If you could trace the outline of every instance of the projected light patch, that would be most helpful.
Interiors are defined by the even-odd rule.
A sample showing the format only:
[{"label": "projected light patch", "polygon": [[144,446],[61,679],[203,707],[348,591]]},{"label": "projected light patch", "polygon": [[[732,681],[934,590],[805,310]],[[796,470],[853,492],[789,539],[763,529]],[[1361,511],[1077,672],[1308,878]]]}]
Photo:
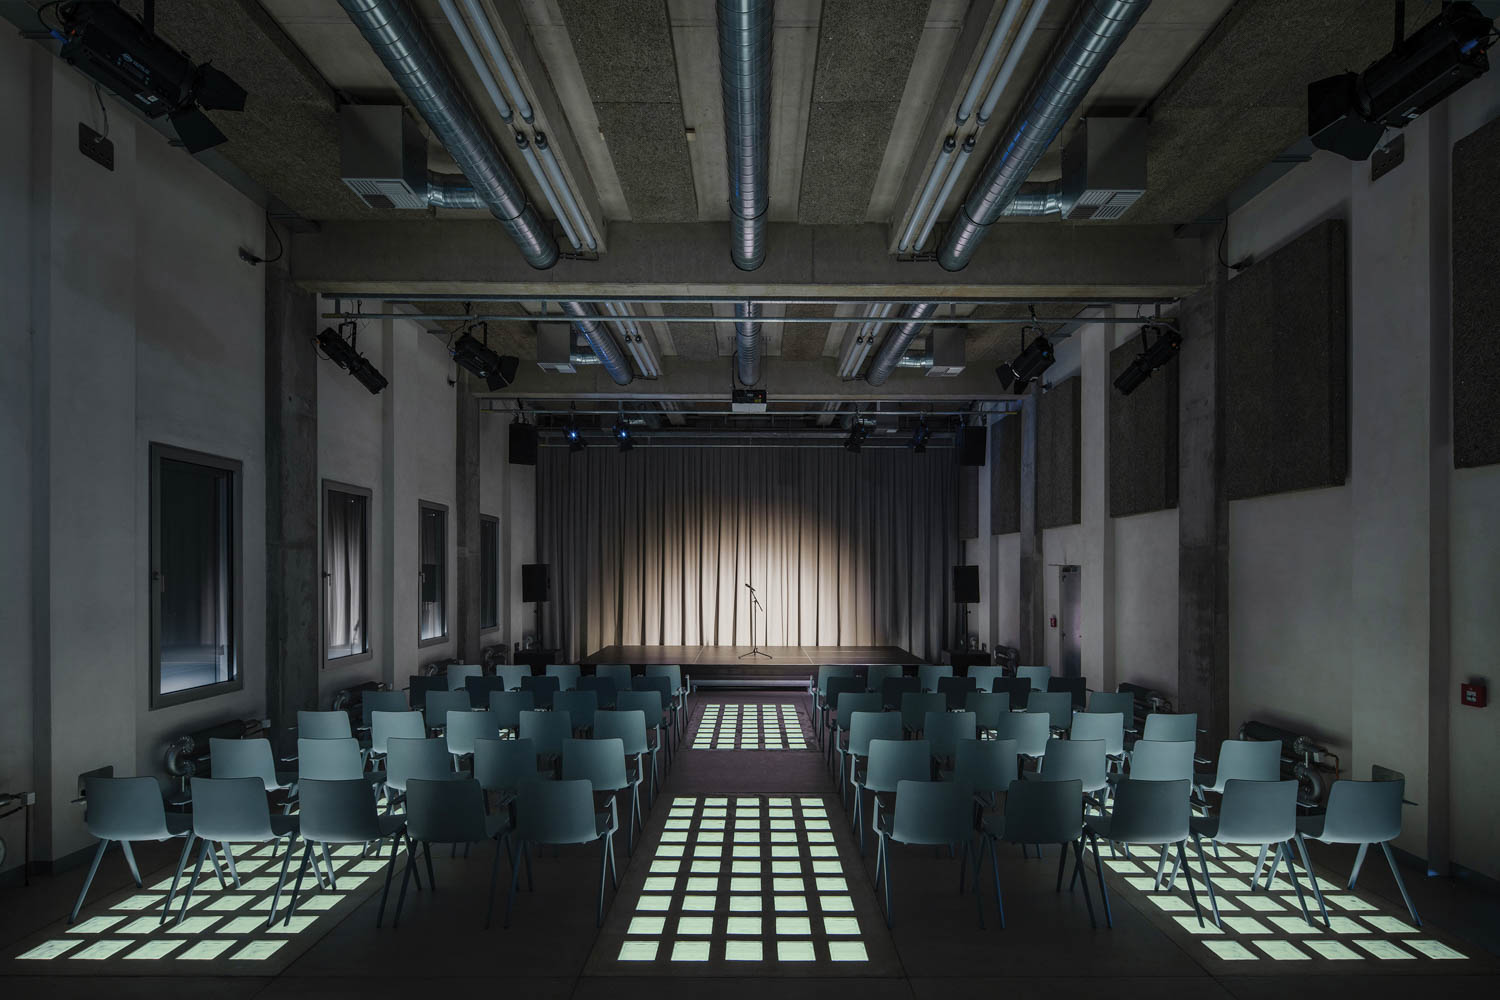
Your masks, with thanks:
[{"label": "projected light patch", "polygon": [[808,744],[800,714],[795,706],[789,703],[739,704],[707,704],[700,716],[691,745],[691,749],[744,750],[807,750]]},{"label": "projected light patch", "polygon": [[662,836],[651,859],[639,898],[620,902],[631,914],[617,960],[630,965],[649,963],[681,973],[708,962],[776,964],[794,968],[815,963],[867,963],[865,942],[823,799],[804,797],[678,797],[673,800]]},{"label": "projected light patch", "polygon": [[[293,846],[293,857],[273,927],[265,926],[281,867],[281,854],[273,858],[271,845],[245,845],[231,848],[241,880],[237,888],[226,868],[223,887],[209,864],[196,886],[185,918],[176,918],[192,871],[192,859],[180,882],[166,924],[160,922],[162,906],[171,883],[170,875],[105,906],[87,905],[76,924],[63,930],[59,937],[41,942],[15,957],[29,963],[53,960],[102,961],[108,959],[130,960],[147,969],[152,961],[181,972],[193,972],[193,965],[217,959],[249,967],[278,955],[290,939],[321,922],[332,923],[331,912],[379,872],[381,879],[389,856],[389,844],[378,863],[373,849],[367,858],[358,845],[330,848],[335,884],[320,883],[310,867],[304,878],[295,916],[285,921],[303,845]],[[404,849],[397,854],[397,879],[405,857]]]},{"label": "projected light patch", "polygon": [[[1409,923],[1406,914],[1392,915],[1370,900],[1327,879],[1319,879],[1330,920],[1324,923],[1308,881],[1299,864],[1298,878],[1314,923],[1304,920],[1296,892],[1283,863],[1268,888],[1252,889],[1250,880],[1257,867],[1258,848],[1205,844],[1207,854],[1201,860],[1192,845],[1188,847],[1197,898],[1203,913],[1202,927],[1194,914],[1186,877],[1180,871],[1169,889],[1173,860],[1169,858],[1160,891],[1154,887],[1158,848],[1134,846],[1128,859],[1120,850],[1112,858],[1103,844],[1105,870],[1144,896],[1146,904],[1159,909],[1213,958],[1232,963],[1301,962],[1310,960],[1379,962],[1405,960],[1411,963],[1468,958],[1450,946],[1426,936],[1427,932]],[[1213,881],[1222,926],[1215,926],[1201,874],[1204,863]]]}]

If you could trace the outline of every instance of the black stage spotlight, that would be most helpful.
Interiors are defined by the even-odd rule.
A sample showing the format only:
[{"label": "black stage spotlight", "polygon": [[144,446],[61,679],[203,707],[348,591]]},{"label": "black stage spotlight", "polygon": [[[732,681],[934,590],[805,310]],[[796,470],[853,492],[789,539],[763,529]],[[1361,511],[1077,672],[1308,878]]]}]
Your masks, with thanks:
[{"label": "black stage spotlight", "polygon": [[[326,357],[360,381],[369,392],[375,395],[388,385],[388,381],[373,365],[370,361],[358,352],[354,343],[357,336],[356,324],[350,320],[340,324],[338,331],[331,327],[325,328],[314,340]],[[346,326],[351,331],[347,341],[342,334]]]},{"label": "black stage spotlight", "polygon": [[633,447],[633,442],[629,428],[623,418],[617,420],[613,427],[613,434],[619,450],[622,452],[631,450]]},{"label": "black stage spotlight", "polygon": [[922,454],[926,452],[928,438],[930,437],[930,431],[924,415],[920,420],[907,446],[916,454]]},{"label": "black stage spotlight", "polygon": [[575,422],[570,421],[565,429],[565,435],[570,452],[576,452],[584,450],[586,445]]},{"label": "black stage spotlight", "polygon": [[844,449],[853,452],[859,452],[864,441],[870,432],[870,425],[861,420],[856,420],[843,444]]},{"label": "black stage spotlight", "polygon": [[[1177,354],[1181,344],[1181,335],[1171,327],[1146,325],[1141,330],[1142,351],[1114,381],[1115,387],[1125,395],[1129,395],[1157,370],[1172,360]],[[1156,338],[1154,342],[1147,344],[1147,334],[1151,329],[1156,329]]]},{"label": "black stage spotlight", "polygon": [[[519,358],[512,356],[501,356],[476,339],[466,330],[450,348],[450,353],[455,363],[485,380],[491,392],[497,392],[507,387],[514,381],[519,365]],[[480,326],[487,341],[487,328],[481,321]]]},{"label": "black stage spotlight", "polygon": [[1023,350],[1012,362],[998,366],[995,371],[1004,389],[1009,392],[1014,385],[1017,391],[1024,390],[1025,386],[1040,376],[1056,360],[1053,348],[1037,327],[1029,327],[1037,333],[1029,345],[1025,343],[1026,327],[1022,327]]}]

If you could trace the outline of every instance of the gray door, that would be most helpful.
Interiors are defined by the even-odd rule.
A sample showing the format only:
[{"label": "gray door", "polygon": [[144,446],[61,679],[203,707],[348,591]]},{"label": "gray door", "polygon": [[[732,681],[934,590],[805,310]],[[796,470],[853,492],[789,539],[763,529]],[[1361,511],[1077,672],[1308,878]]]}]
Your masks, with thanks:
[{"label": "gray door", "polygon": [[1082,625],[1081,602],[1081,569],[1077,566],[1064,566],[1060,568],[1059,609],[1059,622],[1061,650],[1061,674],[1066,677],[1081,677],[1081,631]]}]

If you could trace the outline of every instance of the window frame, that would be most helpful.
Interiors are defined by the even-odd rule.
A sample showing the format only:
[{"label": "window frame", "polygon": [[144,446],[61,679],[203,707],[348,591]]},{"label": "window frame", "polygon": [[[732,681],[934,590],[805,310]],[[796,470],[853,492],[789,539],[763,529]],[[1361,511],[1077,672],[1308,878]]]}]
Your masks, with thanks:
[{"label": "window frame", "polygon": [[[419,649],[449,642],[450,630],[447,580],[450,564],[448,548],[449,544],[449,510],[448,505],[432,501],[419,500],[418,530],[416,539],[418,552],[417,608],[418,630],[417,640]],[[423,639],[421,632],[422,606],[422,570],[421,551],[423,518],[428,510],[440,512],[442,516],[443,535],[440,553],[442,560],[439,578],[439,590],[443,627],[441,634]]]},{"label": "window frame", "polygon": [[[370,661],[374,655],[370,640],[370,568],[373,491],[369,488],[325,478],[322,482],[322,514],[319,532],[320,562],[320,579],[323,585],[320,600],[320,640],[323,650],[322,669]],[[363,633],[365,649],[361,652],[333,658],[328,655],[328,587],[331,576],[327,562],[327,550],[326,539],[331,496],[334,492],[364,497],[364,533],[362,614],[365,625]]]},{"label": "window frame", "polygon": [[[153,711],[240,691],[244,686],[243,651],[244,625],[243,578],[244,570],[243,461],[164,444],[152,442],[149,448],[149,563],[147,576],[149,645],[149,710]],[[161,465],[164,460],[196,465],[227,472],[231,475],[230,522],[227,532],[230,544],[229,603],[232,679],[169,693],[161,693],[161,634],[162,592],[158,583],[161,563]]]},{"label": "window frame", "polygon": [[480,569],[481,573],[480,594],[482,599],[484,591],[483,569],[485,556],[484,535],[484,527],[486,523],[494,524],[494,554],[490,584],[494,607],[494,623],[488,625],[484,624],[484,618],[489,609],[480,604],[480,634],[500,630],[500,556],[501,548],[500,517],[480,513]]}]

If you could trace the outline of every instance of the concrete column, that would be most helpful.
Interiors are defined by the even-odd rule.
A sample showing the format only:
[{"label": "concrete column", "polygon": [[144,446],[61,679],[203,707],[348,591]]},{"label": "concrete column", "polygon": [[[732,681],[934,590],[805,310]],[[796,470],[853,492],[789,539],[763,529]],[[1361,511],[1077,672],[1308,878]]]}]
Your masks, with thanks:
[{"label": "concrete column", "polygon": [[322,583],[319,549],[320,494],[318,474],[317,355],[310,341],[316,326],[316,297],[294,285],[290,277],[288,258],[266,266],[266,545],[267,711],[276,727],[292,725],[298,710],[318,708],[318,680],[322,657],[320,620]]},{"label": "concrete column", "polygon": [[1092,325],[1081,330],[1081,359],[1080,442],[1081,460],[1080,509],[1083,546],[1082,598],[1083,630],[1081,657],[1081,670],[1092,688],[1109,692],[1115,689],[1114,561],[1113,524],[1109,509],[1109,394],[1115,391],[1110,379],[1110,355],[1116,332],[1112,325]]},{"label": "concrete column", "polygon": [[1037,502],[1038,402],[1035,389],[1024,397],[1021,403],[1020,536],[1019,557],[1019,612],[1018,645],[1020,664],[1044,663],[1046,634],[1043,626],[1044,592],[1042,557],[1042,534],[1038,519]]},{"label": "concrete column", "polygon": [[480,536],[480,485],[481,481],[480,414],[479,404],[473,393],[473,376],[460,368],[455,389],[456,411],[456,428],[454,528],[456,548],[457,587],[454,624],[455,656],[463,663],[478,663],[481,651],[480,636],[481,609],[480,578],[481,551]]},{"label": "concrete column", "polygon": [[[1204,289],[1185,300],[1179,313],[1183,338],[1179,359],[1179,533],[1178,688],[1175,702],[1180,711],[1196,712],[1208,747],[1216,747],[1228,734],[1228,513],[1223,481],[1224,427],[1221,351],[1224,333],[1226,269],[1218,264],[1216,254],[1208,265],[1209,279]],[[1211,251],[1217,242],[1208,240]]]}]

